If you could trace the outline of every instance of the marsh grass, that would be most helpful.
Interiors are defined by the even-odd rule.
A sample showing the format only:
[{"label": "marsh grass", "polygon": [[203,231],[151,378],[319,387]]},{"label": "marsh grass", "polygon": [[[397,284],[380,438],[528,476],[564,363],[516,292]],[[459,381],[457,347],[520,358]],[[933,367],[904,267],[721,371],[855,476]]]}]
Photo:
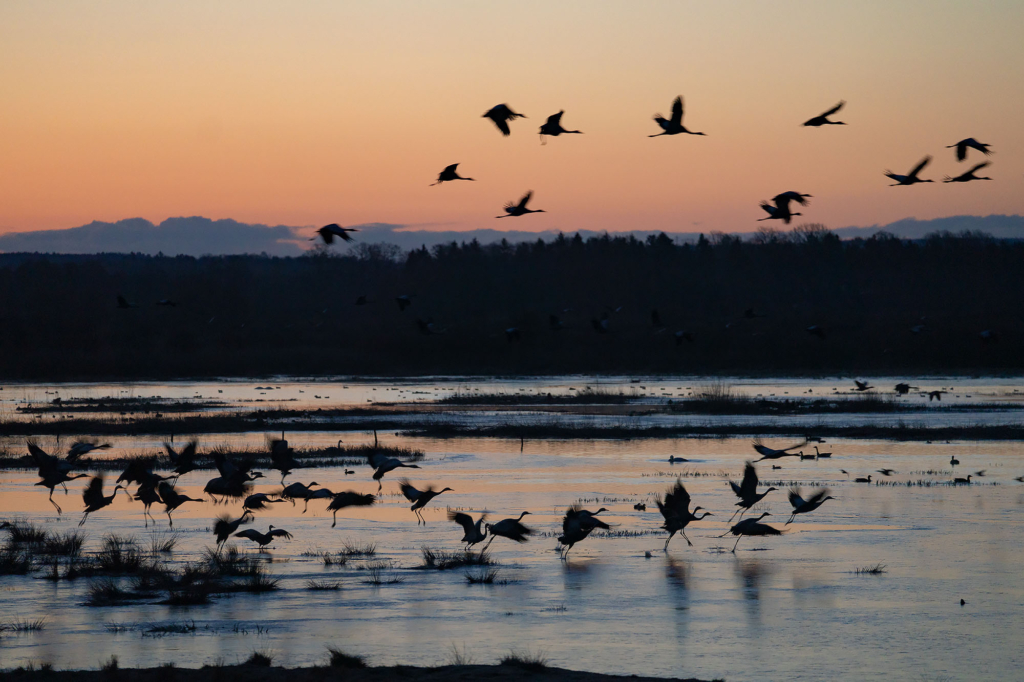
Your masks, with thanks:
[{"label": "marsh grass", "polygon": [[394,567],[392,563],[388,561],[377,561],[360,568],[368,573],[368,577],[362,581],[365,584],[376,586],[400,584],[404,583],[405,579],[393,572]]},{"label": "marsh grass", "polygon": [[269,650],[254,650],[248,659],[243,664],[248,665],[262,667],[269,667],[272,665],[275,653]]},{"label": "marsh grass", "polygon": [[25,633],[42,631],[46,625],[46,619],[28,620],[18,618],[12,621],[0,624],[0,633],[4,632]]},{"label": "marsh grass", "polygon": [[129,603],[136,599],[136,595],[122,588],[118,580],[111,578],[104,578],[94,582],[89,586],[86,606],[100,607],[115,606]]},{"label": "marsh grass", "polygon": [[150,627],[142,634],[150,636],[159,636],[173,634],[194,634],[197,630],[194,620],[190,620],[156,626],[156,625]]},{"label": "marsh grass", "polygon": [[539,673],[547,669],[547,659],[542,652],[532,653],[528,650],[512,650],[498,661],[500,666],[507,666],[516,667],[528,672]]},{"label": "marsh grass", "polygon": [[881,575],[887,572],[887,568],[885,564],[879,563],[873,566],[871,566],[858,568],[853,571],[853,574],[858,575]]},{"label": "marsh grass", "polygon": [[363,669],[368,667],[364,657],[345,653],[341,649],[331,646],[327,646],[329,667],[336,669]]},{"label": "marsh grass", "polygon": [[9,542],[14,545],[29,544],[43,544],[49,535],[46,531],[24,520],[16,520],[8,523],[5,528],[9,534]]},{"label": "marsh grass", "polygon": [[469,654],[465,642],[462,647],[461,651],[453,641],[450,646],[448,655],[446,661],[447,665],[456,666],[464,666],[473,665],[474,661],[473,657]]},{"label": "marsh grass", "polygon": [[306,584],[307,590],[314,591],[336,591],[341,590],[342,586],[340,581],[310,580]]},{"label": "marsh grass", "polygon": [[30,572],[32,567],[32,563],[28,553],[21,548],[16,546],[8,545],[0,548],[0,575],[24,575]]},{"label": "marsh grass", "polygon": [[469,584],[484,584],[488,585],[497,583],[498,584],[507,584],[507,581],[497,581],[499,570],[489,570],[476,574],[468,573],[464,575],[468,585]]},{"label": "marsh grass", "polygon": [[343,542],[343,547],[338,553],[339,555],[350,558],[361,557],[372,557],[376,555],[377,546],[376,543],[355,544],[347,540]]},{"label": "marsh grass", "polygon": [[150,553],[155,555],[158,554],[172,553],[174,550],[180,538],[179,533],[171,533],[168,535],[160,535],[152,537],[150,541]]},{"label": "marsh grass", "polygon": [[447,570],[471,566],[489,566],[498,563],[491,559],[489,554],[482,550],[478,553],[474,553],[468,550],[462,551],[452,551],[423,547],[421,551],[423,564],[419,568],[435,570]]},{"label": "marsh grass", "polygon": [[132,536],[123,536],[115,534],[110,534],[104,537],[101,550],[96,555],[93,567],[97,572],[112,574],[128,574],[139,573],[145,566],[145,556],[136,538]]}]

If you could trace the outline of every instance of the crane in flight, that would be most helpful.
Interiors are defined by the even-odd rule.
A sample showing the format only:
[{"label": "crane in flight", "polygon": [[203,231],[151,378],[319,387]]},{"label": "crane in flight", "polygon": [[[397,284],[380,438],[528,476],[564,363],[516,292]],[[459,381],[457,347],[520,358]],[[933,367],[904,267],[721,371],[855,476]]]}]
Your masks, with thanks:
[{"label": "crane in flight", "polygon": [[494,123],[504,136],[510,136],[510,130],[508,122],[517,118],[525,118],[526,116],[515,112],[506,104],[502,103],[493,107],[485,113],[482,117],[490,119]]},{"label": "crane in flight", "polygon": [[523,543],[529,540],[528,536],[534,532],[531,528],[527,527],[521,523],[522,518],[531,512],[525,511],[517,518],[506,518],[494,524],[485,524],[485,530],[492,536],[482,550],[487,549],[495,537],[501,536],[519,543]]},{"label": "crane in flight", "polygon": [[957,160],[961,162],[966,159],[969,149],[974,149],[981,152],[986,155],[990,155],[992,153],[990,149],[991,144],[981,143],[972,137],[961,140],[954,145],[948,146],[945,148],[955,148]]},{"label": "crane in flight", "polygon": [[428,186],[434,186],[446,182],[458,180],[474,181],[474,178],[464,177],[459,176],[456,170],[459,164],[455,163],[445,167],[439,174],[437,181]]},{"label": "crane in flight", "polygon": [[450,511],[447,518],[463,527],[464,534],[462,541],[466,546],[467,551],[475,544],[482,542],[486,537],[487,533],[482,527],[488,517],[485,512],[475,523],[470,515],[463,513]]},{"label": "crane in flight", "polygon": [[86,488],[83,492],[82,496],[86,506],[81,520],[78,524],[80,528],[85,522],[90,514],[103,508],[110,505],[113,501],[118,491],[125,487],[117,483],[112,494],[108,496],[103,495],[104,476],[95,476],[89,482]]},{"label": "crane in flight", "polygon": [[795,487],[790,489],[788,496],[789,501],[793,508],[793,513],[785,525],[789,525],[794,520],[796,515],[806,513],[813,511],[822,505],[824,501],[835,498],[829,495],[829,490],[826,488],[817,489],[812,495],[805,499],[801,496],[799,487]]},{"label": "crane in flight", "polygon": [[589,536],[591,532],[597,528],[610,529],[609,525],[595,516],[607,509],[603,508],[594,513],[584,509],[579,505],[572,505],[568,509],[563,519],[562,527],[563,531],[562,535],[557,538],[558,542],[564,547],[564,551],[560,551],[560,559],[565,561],[568,553],[574,545]]},{"label": "crane in flight", "polygon": [[662,550],[666,552],[671,539],[677,532],[681,534],[690,546],[694,546],[684,532],[685,527],[692,521],[701,520],[712,513],[705,511],[702,516],[696,516],[697,511],[704,508],[697,506],[691,511],[689,510],[690,496],[682,484],[681,479],[677,479],[675,485],[667,491],[663,498],[658,498],[656,501],[658,508],[664,519],[662,528],[670,533]]},{"label": "crane in flight", "polygon": [[782,531],[766,524],[760,523],[761,519],[771,514],[765,512],[755,519],[751,518],[742,520],[731,528],[728,532],[718,537],[723,537],[730,533],[737,536],[737,540],[731,552],[735,553],[736,548],[740,539],[744,536],[760,536],[781,535]]},{"label": "crane in flight", "polygon": [[896,182],[892,186],[907,186],[920,183],[931,182],[935,182],[932,180],[919,178],[919,174],[932,160],[932,156],[926,156],[906,175],[896,174],[887,169],[883,174]]},{"label": "crane in flight", "polygon": [[417,524],[426,525],[426,521],[422,516],[422,509],[433,499],[444,492],[453,490],[447,487],[436,492],[432,486],[423,490],[419,490],[412,486],[408,479],[403,478],[399,482],[400,490],[407,500],[412,502],[411,509],[417,518]]},{"label": "crane in flight", "polygon": [[759,439],[752,442],[752,446],[762,457],[755,461],[760,461],[764,459],[778,459],[787,456],[797,456],[797,454],[788,451],[794,450],[807,444],[806,440],[792,446],[782,449],[775,449],[769,448],[761,443]]},{"label": "crane in flight", "polygon": [[835,114],[841,110],[845,104],[845,100],[841,100],[837,105],[821,114],[810,119],[803,123],[803,126],[812,127],[819,127],[823,125],[846,125],[845,122],[829,120],[829,116]]},{"label": "crane in flight", "polygon": [[[333,244],[335,236],[347,242],[354,240],[348,233],[360,231],[355,228],[345,228],[335,223],[331,223],[320,228],[316,231],[325,244],[329,245]],[[314,241],[318,237],[314,237],[309,240]]]},{"label": "crane in flight", "polygon": [[983,176],[977,176],[976,173],[980,170],[990,165],[992,165],[987,161],[978,164],[960,175],[953,177],[947,175],[944,180],[945,183],[966,182],[977,180],[992,180],[992,178]]},{"label": "crane in flight", "polygon": [[565,129],[561,124],[561,118],[564,113],[564,110],[548,117],[546,122],[540,128],[539,133],[542,144],[545,144],[544,136],[549,136],[556,137],[562,134],[583,134],[582,131]]},{"label": "crane in flight", "polygon": [[706,133],[690,131],[683,125],[682,121],[684,114],[684,104],[682,96],[677,96],[672,104],[672,111],[671,118],[667,119],[660,114],[656,114],[653,118],[656,123],[662,128],[662,132],[654,135],[649,135],[649,137],[656,137],[664,135],[688,134],[704,136]]},{"label": "crane in flight", "polygon": [[532,190],[526,193],[517,204],[513,202],[508,202],[504,208],[506,215],[502,216],[496,216],[496,218],[513,217],[518,217],[529,213],[546,212],[542,209],[528,209],[527,205],[532,197]]},{"label": "crane in flight", "polygon": [[333,515],[332,528],[336,527],[336,514],[340,510],[350,506],[370,506],[376,501],[376,497],[371,494],[362,494],[351,491],[345,491],[334,494],[327,508]]},{"label": "crane in flight", "polygon": [[770,492],[777,490],[775,487],[770,487],[762,493],[757,493],[757,488],[759,480],[753,463],[747,462],[745,466],[743,479],[739,485],[730,480],[729,483],[731,488],[739,499],[735,506],[739,507],[729,520],[730,522],[739,512],[741,519],[743,513],[751,508],[765,497]]}]

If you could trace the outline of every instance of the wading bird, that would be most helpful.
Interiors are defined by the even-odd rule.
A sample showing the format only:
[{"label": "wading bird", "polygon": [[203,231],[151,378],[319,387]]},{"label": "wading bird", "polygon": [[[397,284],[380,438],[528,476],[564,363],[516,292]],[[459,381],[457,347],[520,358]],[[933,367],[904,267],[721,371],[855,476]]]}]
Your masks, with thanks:
[{"label": "wading bird", "polygon": [[747,462],[745,466],[743,479],[739,485],[730,480],[729,484],[736,496],[740,498],[736,505],[738,508],[729,521],[739,513],[741,518],[744,513],[758,503],[770,492],[777,490],[775,487],[770,487],[762,493],[757,493],[758,479],[755,467],[752,462]]},{"label": "wading bird", "polygon": [[410,508],[417,518],[417,523],[426,525],[426,522],[422,515],[422,510],[432,499],[446,491],[452,491],[452,489],[447,487],[439,491],[435,491],[432,486],[421,491],[412,486],[408,479],[403,478],[399,482],[400,490],[407,500],[413,503]]},{"label": "wading bird", "polygon": [[796,515],[810,512],[816,509],[822,505],[824,501],[835,498],[828,495],[829,489],[823,488],[818,490],[805,500],[800,496],[800,487],[794,487],[789,490],[788,497],[790,503],[793,507],[793,511],[791,516],[785,525],[789,525],[794,520]]},{"label": "wading bird", "polygon": [[[305,513],[308,507],[308,502],[312,497],[313,494],[312,487],[319,484],[314,481],[307,485],[297,482],[290,484],[283,489],[279,495],[283,499],[290,500],[294,507],[296,499],[303,499],[306,503],[302,513]],[[328,496],[334,495],[328,491]]]},{"label": "wading bird", "polygon": [[544,144],[544,136],[558,136],[562,134],[582,134],[582,131],[564,129],[560,123],[564,110],[553,115],[549,116],[546,122],[540,127],[539,134],[541,137],[541,143]]},{"label": "wading bird", "polygon": [[[325,244],[329,245],[333,244],[335,236],[347,242],[354,240],[348,233],[359,231],[357,228],[346,228],[334,223],[320,227],[317,231],[318,236],[322,239]],[[313,237],[309,241],[315,241],[318,237]]]},{"label": "wading bird", "polygon": [[593,513],[583,509],[578,505],[572,505],[567,511],[564,517],[562,526],[563,532],[556,540],[565,547],[564,551],[560,550],[560,559],[566,560],[568,552],[574,545],[587,537],[595,528],[610,529],[609,525],[596,518],[596,515],[607,510],[603,508]]},{"label": "wading bird", "polygon": [[919,183],[930,182],[935,182],[929,179],[925,180],[919,178],[918,175],[932,160],[932,156],[927,156],[906,175],[900,175],[888,170],[883,174],[896,182],[892,186],[907,186]]},{"label": "wading bird", "polygon": [[169,526],[173,527],[173,522],[171,513],[184,503],[189,501],[202,502],[205,500],[193,498],[180,493],[170,484],[166,482],[161,482],[158,487],[158,491],[165,506],[165,511],[169,520]]},{"label": "wading bird", "polygon": [[508,202],[504,208],[506,215],[502,216],[496,216],[496,218],[513,217],[518,217],[530,213],[545,212],[542,208],[537,210],[525,208],[532,197],[532,190],[526,193],[517,204],[513,202]]},{"label": "wading bird", "polygon": [[664,546],[663,551],[667,552],[667,548],[671,539],[677,532],[681,534],[690,546],[694,546],[684,532],[685,527],[692,521],[701,520],[712,513],[705,511],[702,516],[696,516],[697,511],[703,508],[699,506],[694,507],[693,511],[689,511],[690,498],[689,494],[681,483],[681,479],[677,479],[675,485],[667,491],[664,497],[656,500],[657,506],[664,519],[663,529],[668,531],[669,535]]},{"label": "wading bird", "polygon": [[445,182],[459,180],[474,181],[474,178],[463,177],[459,176],[456,170],[459,164],[455,163],[445,167],[439,174],[437,181],[428,186],[434,186]]},{"label": "wading bird", "polygon": [[670,119],[666,119],[660,114],[655,114],[654,119],[658,125],[662,128],[662,132],[654,135],[649,135],[649,137],[655,137],[665,135],[687,134],[704,136],[706,133],[689,131],[682,123],[684,112],[684,105],[682,96],[677,96],[672,104],[672,113]]},{"label": "wading bird", "polygon": [[760,459],[755,461],[760,461],[764,459],[776,459],[788,456],[797,456],[796,453],[788,452],[806,444],[806,440],[798,444],[782,449],[772,449],[765,446],[758,440],[752,441],[752,447],[761,455]]},{"label": "wading bird", "polygon": [[944,180],[945,183],[966,182],[977,180],[993,180],[989,177],[979,176],[975,175],[976,172],[990,165],[990,162],[983,162],[973,167],[959,176],[953,177],[947,175]]},{"label": "wading bird", "polygon": [[735,553],[739,540],[744,536],[759,536],[782,535],[781,531],[773,527],[759,521],[770,514],[765,512],[755,519],[746,519],[741,521],[735,525],[725,534],[718,537],[724,537],[730,533],[737,536],[737,540],[731,552]]},{"label": "wading bird", "polygon": [[503,537],[519,543],[527,542],[528,538],[534,531],[521,523],[522,518],[531,512],[525,511],[517,518],[507,518],[500,521],[495,524],[485,524],[484,528],[486,532],[490,533],[491,537],[483,549],[486,550],[495,537]]},{"label": "wading bird", "polygon": [[955,148],[957,160],[961,162],[965,160],[969,149],[974,149],[981,152],[986,155],[990,155],[992,153],[989,148],[991,144],[981,143],[974,138],[967,138],[962,140],[954,145],[948,146],[945,148]]},{"label": "wading bird", "polygon": [[186,444],[180,452],[175,451],[170,443],[164,443],[164,447],[169,459],[174,466],[173,468],[175,483],[180,476],[190,472],[197,468],[196,458],[198,442],[194,439]]},{"label": "wading bird", "polygon": [[252,522],[254,520],[254,516],[251,511],[245,509],[241,517],[232,520],[229,515],[222,515],[215,521],[213,532],[216,537],[216,543],[218,552],[231,535],[238,529],[240,525]]},{"label": "wading bird", "polygon": [[368,464],[375,470],[372,478],[379,483],[378,493],[382,488],[382,479],[384,475],[397,468],[421,468],[417,465],[413,464],[406,464],[402,462],[397,458],[389,457],[379,451],[375,450],[367,454]]},{"label": "wading bird", "polygon": [[837,105],[821,114],[810,119],[803,123],[803,126],[814,127],[819,127],[823,125],[847,125],[843,122],[829,120],[829,116],[835,114],[842,109],[846,102],[841,100]]},{"label": "wading bird", "polygon": [[472,545],[482,542],[486,537],[486,531],[481,529],[486,520],[487,514],[483,514],[475,523],[470,515],[464,513],[448,512],[448,520],[453,521],[463,527],[464,535],[461,542],[466,543],[466,549],[468,552]]},{"label": "wading bird", "polygon": [[371,494],[362,494],[351,491],[345,491],[334,494],[327,508],[333,515],[332,528],[336,527],[336,513],[342,509],[352,506],[371,506],[376,500],[375,496]]},{"label": "wading bird", "polygon": [[275,538],[282,537],[289,540],[294,537],[288,531],[279,528],[275,529],[274,526],[270,525],[267,533],[261,533],[254,529],[248,529],[234,534],[235,537],[241,537],[252,540],[258,544],[260,552],[263,552],[265,546],[270,544]]},{"label": "wading bird", "polygon": [[491,119],[504,136],[510,136],[510,131],[508,122],[517,118],[524,118],[526,116],[515,112],[506,104],[499,104],[487,111],[482,117]]},{"label": "wading bird", "polygon": [[82,519],[79,523],[79,527],[83,525],[87,519],[89,514],[99,510],[111,504],[116,496],[117,491],[124,488],[120,484],[116,485],[113,492],[110,496],[103,496],[104,476],[95,476],[89,482],[82,495],[83,500],[86,505]]}]

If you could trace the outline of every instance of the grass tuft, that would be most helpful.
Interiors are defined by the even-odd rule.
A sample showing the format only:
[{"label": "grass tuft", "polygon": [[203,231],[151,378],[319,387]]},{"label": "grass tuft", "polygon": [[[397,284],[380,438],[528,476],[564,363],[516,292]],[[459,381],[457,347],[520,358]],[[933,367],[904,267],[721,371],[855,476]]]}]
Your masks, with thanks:
[{"label": "grass tuft", "polygon": [[468,550],[455,552],[423,547],[422,552],[423,562],[421,567],[425,569],[446,570],[471,566],[488,566],[496,564],[485,551],[475,554]]},{"label": "grass tuft", "polygon": [[470,573],[465,574],[465,578],[468,584],[494,584],[498,576],[499,572],[498,570],[488,570],[475,575]]},{"label": "grass tuft", "polygon": [[268,650],[264,650],[262,651],[253,651],[250,657],[245,661],[245,665],[249,665],[263,667],[271,667],[274,657],[274,653]]},{"label": "grass tuft", "polygon": [[887,568],[885,564],[879,563],[873,566],[858,568],[852,572],[856,575],[880,575],[887,572]]},{"label": "grass tuft", "polygon": [[329,646],[327,648],[329,656],[329,667],[337,669],[362,669],[367,667],[364,657],[348,654],[335,647]]},{"label": "grass tuft", "polygon": [[336,591],[340,590],[342,586],[340,581],[314,580],[309,580],[306,584],[308,590],[313,591]]},{"label": "grass tuft", "polygon": [[547,660],[541,652],[532,655],[528,650],[522,651],[512,650],[499,660],[499,665],[516,667],[531,672],[542,672],[547,669]]}]

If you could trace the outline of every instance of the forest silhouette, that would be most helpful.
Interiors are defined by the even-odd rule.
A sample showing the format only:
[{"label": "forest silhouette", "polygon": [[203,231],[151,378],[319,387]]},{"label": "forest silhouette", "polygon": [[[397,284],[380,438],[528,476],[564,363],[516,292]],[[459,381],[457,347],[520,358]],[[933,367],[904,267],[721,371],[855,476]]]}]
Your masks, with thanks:
[{"label": "forest silhouette", "polygon": [[702,235],[696,244],[677,244],[664,233],[647,239],[561,235],[549,242],[454,243],[404,252],[389,244],[319,247],[301,257],[1,254],[0,259],[0,379],[46,380],[295,375],[552,374],[564,373],[839,374],[1019,371],[1023,366],[1024,243],[973,233],[941,233],[911,242],[881,232],[868,239],[841,240],[821,225],[803,225],[787,233],[765,228],[748,240],[722,234]]}]

